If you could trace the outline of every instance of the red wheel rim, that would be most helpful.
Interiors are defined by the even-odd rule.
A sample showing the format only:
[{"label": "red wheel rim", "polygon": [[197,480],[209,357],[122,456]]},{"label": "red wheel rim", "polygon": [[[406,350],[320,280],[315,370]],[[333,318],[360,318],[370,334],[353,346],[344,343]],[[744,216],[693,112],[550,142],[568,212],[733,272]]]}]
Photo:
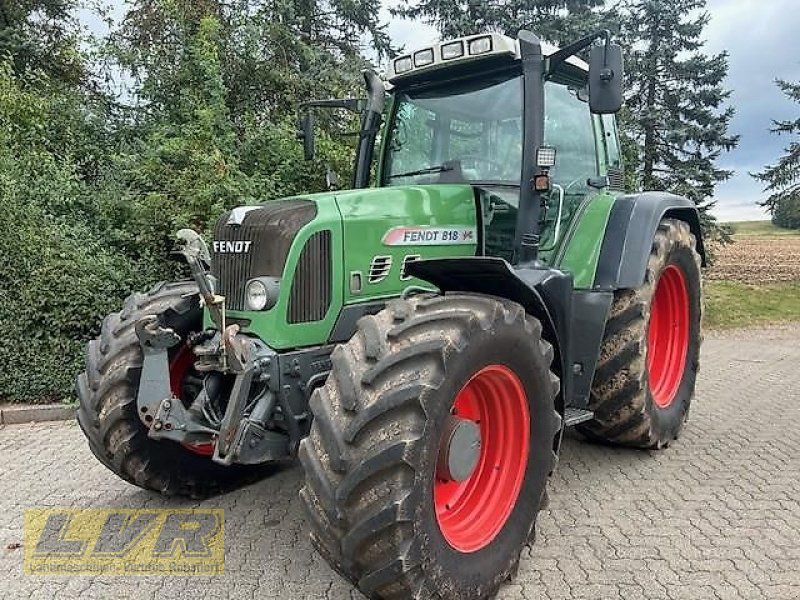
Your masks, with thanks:
[{"label": "red wheel rim", "polygon": [[657,284],[651,308],[647,346],[647,367],[651,394],[656,405],[662,409],[671,405],[676,395],[684,374],[689,338],[689,308],[686,278],[682,270],[674,265],[669,265],[662,273]]},{"label": "red wheel rim", "polygon": [[454,415],[462,419],[468,419],[478,424],[481,438],[481,447],[477,465],[465,481],[443,481],[437,478],[434,484],[434,501],[438,525],[447,542],[455,549],[465,553],[475,552],[489,545],[503,528],[517,502],[527,466],[530,435],[530,418],[526,393],[519,379],[510,368],[500,365],[491,365],[482,369],[467,382],[457,396],[453,405]]},{"label": "red wheel rim", "polygon": [[[194,362],[194,357],[189,347],[184,344],[171,360],[169,365],[170,383],[171,392],[175,398],[181,399],[183,381]],[[212,456],[214,449],[213,442],[187,442],[181,444],[187,449],[197,454],[205,456]]]}]

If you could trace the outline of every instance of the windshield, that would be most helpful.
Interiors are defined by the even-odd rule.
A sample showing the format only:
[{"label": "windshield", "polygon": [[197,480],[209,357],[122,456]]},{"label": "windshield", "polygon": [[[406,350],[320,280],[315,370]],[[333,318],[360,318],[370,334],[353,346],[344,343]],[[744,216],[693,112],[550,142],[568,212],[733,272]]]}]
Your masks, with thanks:
[{"label": "windshield", "polygon": [[449,85],[443,88],[399,93],[396,99],[396,108],[388,135],[388,148],[383,178],[385,185],[403,185],[425,183],[479,182],[519,185],[521,173],[522,145],[522,92],[521,75],[506,76],[493,79]]}]

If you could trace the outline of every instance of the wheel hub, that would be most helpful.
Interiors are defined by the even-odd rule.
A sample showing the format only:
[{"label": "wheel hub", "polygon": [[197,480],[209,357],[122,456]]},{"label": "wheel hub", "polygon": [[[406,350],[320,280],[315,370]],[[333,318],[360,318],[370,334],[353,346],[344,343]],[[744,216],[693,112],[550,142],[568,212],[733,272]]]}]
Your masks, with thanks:
[{"label": "wheel hub", "polygon": [[647,368],[649,376],[649,383],[654,403],[660,408],[668,408],[676,397],[685,370],[690,334],[688,288],[686,277],[681,269],[674,265],[668,265],[660,276],[655,290],[648,329]]},{"label": "wheel hub", "polygon": [[481,449],[481,436],[479,427],[475,422],[452,415],[447,420],[437,463],[437,478],[443,481],[452,481],[461,482],[467,480],[472,474],[479,461]]},{"label": "wheel hub", "polygon": [[438,452],[433,493],[437,521],[444,538],[454,549],[465,553],[476,552],[489,545],[501,531],[516,505],[525,476],[530,442],[530,417],[526,392],[517,375],[506,365],[492,364],[481,369],[470,378],[457,395],[445,422]]}]

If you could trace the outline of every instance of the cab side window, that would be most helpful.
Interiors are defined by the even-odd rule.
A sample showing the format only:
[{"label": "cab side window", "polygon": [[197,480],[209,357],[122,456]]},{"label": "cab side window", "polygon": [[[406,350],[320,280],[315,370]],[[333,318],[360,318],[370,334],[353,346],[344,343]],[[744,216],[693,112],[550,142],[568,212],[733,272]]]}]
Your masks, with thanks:
[{"label": "cab side window", "polygon": [[593,125],[588,103],[578,98],[578,90],[570,86],[550,81],[545,84],[545,122],[544,139],[545,145],[556,147],[556,165],[551,171],[552,182],[563,187],[566,193],[586,192],[587,188],[587,179],[596,175],[598,169]]},{"label": "cab side window", "polygon": [[595,121],[589,110],[588,103],[580,98],[578,88],[555,81],[545,83],[545,113],[544,144],[556,148],[555,166],[549,171],[553,186],[540,220],[542,245],[540,249],[548,261],[548,253],[555,251],[564,238],[564,234],[590,190],[587,180],[598,175],[597,145],[595,134]]}]

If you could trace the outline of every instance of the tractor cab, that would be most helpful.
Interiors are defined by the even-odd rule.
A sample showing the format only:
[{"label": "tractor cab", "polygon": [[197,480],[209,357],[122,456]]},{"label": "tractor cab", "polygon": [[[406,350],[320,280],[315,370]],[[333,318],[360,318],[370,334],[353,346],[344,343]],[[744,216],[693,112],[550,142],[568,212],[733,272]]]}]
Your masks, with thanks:
[{"label": "tractor cab", "polygon": [[[515,261],[515,245],[528,233],[536,238],[533,257],[552,265],[573,219],[598,194],[623,187],[620,150],[613,112],[618,111],[622,65],[617,45],[596,46],[595,71],[575,54],[606,32],[590,36],[562,50],[542,43],[524,32],[518,40],[499,34],[468,36],[421,49],[393,59],[386,75],[387,105],[382,112],[386,121],[377,158],[376,178],[370,184],[380,187],[428,186],[442,184],[467,184],[474,189],[482,232],[480,254]],[[518,224],[521,202],[539,204],[534,211],[527,210],[526,221],[536,212],[536,223]],[[358,151],[358,160],[373,156],[373,151]],[[362,144],[372,143],[369,132],[362,133]],[[369,173],[369,167],[357,164],[356,173]],[[368,185],[357,177],[353,187]],[[321,106],[334,101],[307,104]],[[594,112],[590,106],[594,92]],[[375,131],[375,120],[368,125]],[[590,90],[592,75],[596,83]]]}]

